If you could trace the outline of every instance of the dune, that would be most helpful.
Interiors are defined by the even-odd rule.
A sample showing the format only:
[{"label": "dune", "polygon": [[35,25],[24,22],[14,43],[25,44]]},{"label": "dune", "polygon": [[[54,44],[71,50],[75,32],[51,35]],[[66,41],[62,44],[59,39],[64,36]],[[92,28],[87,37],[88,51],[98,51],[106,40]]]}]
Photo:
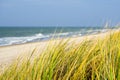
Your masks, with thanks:
[{"label": "dune", "polygon": [[15,80],[19,79],[24,80],[22,79],[37,80],[41,80],[39,79],[45,80],[49,79],[50,80],[54,79],[57,80],[65,80],[69,79],[74,80],[78,80],[78,76],[80,80],[84,79],[89,80],[94,79],[98,79],[102,80],[106,78],[106,79],[110,80],[120,79],[119,75],[120,71],[119,67],[120,67],[119,61],[120,59],[120,47],[119,49],[120,43],[120,33],[119,29],[115,30],[111,30],[107,32],[95,34],[88,35],[79,37],[63,38],[52,39],[48,41],[37,42],[8,46],[0,47],[0,80],[9,80],[7,79]]},{"label": "dune", "polygon": [[[38,52],[36,53],[39,53],[49,45],[50,43],[55,44],[56,44],[56,42],[62,41],[60,40],[62,39],[56,39],[54,40],[44,41],[40,42],[36,42],[23,44],[16,45],[6,46],[0,47],[0,65],[5,65],[10,63],[17,59],[19,56],[29,55],[31,51],[35,48],[36,48]],[[95,39],[93,40],[100,38],[101,38],[101,39],[105,37],[109,32],[104,32],[106,33],[101,33],[92,35],[88,35],[79,37],[74,37],[70,38],[69,43],[71,43],[73,41],[76,43],[83,41],[85,39]],[[65,38],[63,39],[62,40],[66,40],[69,38]],[[39,54],[34,54],[37,55]]]}]

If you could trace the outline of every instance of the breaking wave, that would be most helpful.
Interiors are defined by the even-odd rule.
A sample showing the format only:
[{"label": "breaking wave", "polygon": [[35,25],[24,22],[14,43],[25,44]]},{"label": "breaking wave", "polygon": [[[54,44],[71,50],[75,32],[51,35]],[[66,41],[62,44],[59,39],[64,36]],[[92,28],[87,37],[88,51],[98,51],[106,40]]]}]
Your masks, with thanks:
[{"label": "breaking wave", "polygon": [[0,46],[11,45],[15,44],[19,44],[31,42],[41,41],[44,40],[48,40],[54,37],[54,38],[58,37],[62,38],[67,37],[72,37],[81,36],[87,34],[95,34],[101,32],[105,32],[109,30],[106,29],[102,29],[104,30],[89,30],[85,31],[73,32],[69,32],[59,33],[51,34],[53,33],[49,34],[45,34],[39,33],[29,36],[17,37],[4,37],[0,38]]}]

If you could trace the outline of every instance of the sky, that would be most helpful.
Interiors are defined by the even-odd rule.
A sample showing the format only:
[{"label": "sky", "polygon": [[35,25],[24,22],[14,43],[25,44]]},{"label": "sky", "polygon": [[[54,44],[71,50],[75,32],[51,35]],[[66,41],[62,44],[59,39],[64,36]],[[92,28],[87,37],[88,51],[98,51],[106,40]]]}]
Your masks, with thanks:
[{"label": "sky", "polygon": [[107,23],[109,23],[109,25],[117,25],[120,21],[120,9],[119,11],[120,5],[120,0],[0,0],[0,26],[102,26],[106,24]]}]

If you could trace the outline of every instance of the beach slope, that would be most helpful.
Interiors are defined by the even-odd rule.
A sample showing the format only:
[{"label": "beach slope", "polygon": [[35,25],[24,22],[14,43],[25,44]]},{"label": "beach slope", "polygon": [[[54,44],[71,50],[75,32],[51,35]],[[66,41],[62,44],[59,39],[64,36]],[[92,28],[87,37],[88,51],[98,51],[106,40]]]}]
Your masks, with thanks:
[{"label": "beach slope", "polygon": [[[53,44],[62,40],[66,40],[69,38],[64,38],[66,39],[58,39],[46,41],[40,42],[36,42],[23,44],[17,45],[8,46],[0,47],[0,64],[7,64],[15,60],[20,56],[27,55],[29,55],[31,51],[35,48],[37,48],[39,52],[40,53],[43,49],[49,45],[49,43],[52,43]],[[106,33],[101,33],[97,34],[84,36],[80,37],[74,37],[69,39],[69,43],[71,43],[73,41],[77,43],[78,43],[86,39],[95,39],[93,40],[100,38],[104,38],[107,34],[108,36],[109,32],[104,32]]]}]

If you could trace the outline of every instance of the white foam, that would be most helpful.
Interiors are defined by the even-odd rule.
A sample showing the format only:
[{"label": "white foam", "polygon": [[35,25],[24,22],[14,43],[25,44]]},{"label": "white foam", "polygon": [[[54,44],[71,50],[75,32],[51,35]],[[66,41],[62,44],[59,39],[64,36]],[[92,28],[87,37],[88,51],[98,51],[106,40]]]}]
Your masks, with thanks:
[{"label": "white foam", "polygon": [[34,35],[37,37],[43,37],[44,35],[40,33]]},{"label": "white foam", "polygon": [[8,37],[0,38],[0,45],[7,45],[18,44],[22,43],[31,42],[37,39],[45,38],[50,37],[48,35],[44,36],[43,34],[39,33],[31,36],[21,37]]},{"label": "white foam", "polygon": [[[65,32],[67,33],[56,33],[53,35],[57,36],[66,36],[70,34],[70,32]],[[54,34],[50,34],[52,35]]]}]

